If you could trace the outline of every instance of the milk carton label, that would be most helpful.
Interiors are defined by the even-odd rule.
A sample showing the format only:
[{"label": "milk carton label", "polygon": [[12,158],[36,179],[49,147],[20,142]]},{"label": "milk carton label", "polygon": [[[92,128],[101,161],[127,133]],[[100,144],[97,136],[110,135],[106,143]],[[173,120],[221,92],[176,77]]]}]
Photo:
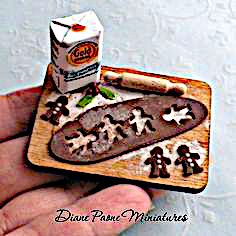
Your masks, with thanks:
[{"label": "milk carton label", "polygon": [[58,19],[52,20],[50,27],[51,41],[51,59],[53,67],[53,80],[60,91],[64,93],[80,88],[92,82],[99,80],[100,76],[100,64],[102,55],[103,28],[94,12],[90,11],[84,13]]}]

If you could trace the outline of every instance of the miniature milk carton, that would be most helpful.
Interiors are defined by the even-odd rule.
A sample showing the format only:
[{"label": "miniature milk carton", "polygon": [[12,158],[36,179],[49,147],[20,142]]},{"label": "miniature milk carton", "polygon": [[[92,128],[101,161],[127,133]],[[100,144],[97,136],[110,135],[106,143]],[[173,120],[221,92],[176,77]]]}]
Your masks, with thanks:
[{"label": "miniature milk carton", "polygon": [[103,28],[99,20],[93,11],[89,11],[84,13],[56,19],[51,21],[50,27],[51,45],[51,59],[53,67],[53,72],[52,76],[58,89],[63,93],[65,93],[82,87],[92,82],[99,80],[100,76],[100,64],[102,56]]}]

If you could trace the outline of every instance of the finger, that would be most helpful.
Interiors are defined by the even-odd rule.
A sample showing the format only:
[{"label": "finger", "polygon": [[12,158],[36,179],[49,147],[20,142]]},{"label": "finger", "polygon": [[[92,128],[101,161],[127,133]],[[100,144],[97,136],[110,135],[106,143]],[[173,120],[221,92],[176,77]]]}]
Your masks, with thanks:
[{"label": "finger", "polygon": [[145,190],[148,194],[152,200],[154,200],[164,196],[167,194],[167,191],[165,190],[156,189],[152,188],[147,188],[149,189],[145,189]]},{"label": "finger", "polygon": [[114,222],[110,221],[101,221],[97,218],[93,223],[91,212],[93,210],[98,209],[107,215],[108,214],[118,216],[127,209],[133,209],[134,211],[146,213],[150,209],[151,203],[150,199],[146,193],[141,188],[130,185],[118,185],[106,189],[88,197],[84,198],[67,208],[71,212],[75,215],[89,215],[89,221],[68,221],[61,223],[55,222],[54,219],[57,213],[55,212],[48,215],[39,216],[29,223],[22,227],[21,227],[9,234],[9,236],[42,235],[46,236],[53,235],[62,236],[66,235],[75,236],[79,235],[92,236],[98,235],[107,236],[117,235],[135,222],[134,220],[129,221],[129,217],[121,217],[119,221]]},{"label": "finger", "polygon": [[0,236],[8,233],[19,227],[24,225],[33,220],[34,218],[43,214],[49,213],[54,210],[62,207],[71,204],[80,198],[86,195],[93,189],[98,185],[98,183],[92,182],[86,182],[84,181],[76,182],[67,181],[60,185],[62,186],[43,188],[39,189],[25,193],[17,197],[12,200],[0,210]]},{"label": "finger", "polygon": [[31,122],[35,112],[36,106],[38,102],[41,91],[41,87],[36,87],[38,88],[34,88],[18,91],[4,96],[0,96],[0,105],[1,109],[0,120],[0,142],[15,136],[21,133],[28,131],[30,122]]},{"label": "finger", "polygon": [[7,200],[12,197],[18,193],[22,192],[40,185],[63,178],[63,177],[59,175],[47,174],[38,172],[28,167],[25,163],[26,145],[28,141],[28,137],[21,137],[23,138],[14,139],[0,144],[0,161],[1,165],[0,170],[0,206]]}]

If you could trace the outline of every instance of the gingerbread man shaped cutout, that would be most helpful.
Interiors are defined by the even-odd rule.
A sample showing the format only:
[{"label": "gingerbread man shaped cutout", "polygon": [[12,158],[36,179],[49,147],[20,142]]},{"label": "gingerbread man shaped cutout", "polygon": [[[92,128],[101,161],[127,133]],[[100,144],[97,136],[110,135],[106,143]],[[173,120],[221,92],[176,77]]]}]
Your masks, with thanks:
[{"label": "gingerbread man shaped cutout", "polygon": [[68,98],[65,96],[61,96],[57,98],[55,102],[49,101],[46,105],[46,107],[49,107],[48,111],[44,114],[40,116],[42,120],[48,121],[52,124],[54,125],[58,125],[59,124],[59,120],[62,115],[67,116],[69,115],[69,111],[66,107],[66,106],[68,103]]},{"label": "gingerbread man shaped cutout", "polygon": [[98,126],[98,131],[106,134],[107,138],[109,144],[113,144],[116,140],[120,140],[126,137],[127,136],[124,132],[122,128],[121,122],[115,121],[111,115],[107,114],[108,115],[105,115],[101,122]]},{"label": "gingerbread man shaped cutout", "polygon": [[182,165],[184,174],[183,172],[183,177],[187,177],[193,174],[197,174],[202,172],[203,170],[203,168],[199,166],[196,160],[200,159],[200,157],[198,153],[191,153],[188,146],[186,145],[182,145],[178,147],[177,152],[180,157],[175,160],[175,165],[183,164]]},{"label": "gingerbread man shaped cutout", "polygon": [[151,115],[147,115],[142,108],[138,108],[133,110],[129,121],[130,125],[132,126],[135,131],[137,136],[141,136],[144,132],[151,132],[155,131],[155,128],[152,127],[152,123],[151,122],[153,119]]},{"label": "gingerbread man shaped cutout", "polygon": [[151,157],[145,160],[144,164],[149,165],[151,165],[151,171],[149,177],[150,178],[155,178],[159,177],[164,178],[169,178],[170,176],[170,175],[167,170],[166,165],[170,165],[171,164],[171,160],[168,158],[163,156],[163,149],[159,147],[156,147],[150,151]]},{"label": "gingerbread man shaped cutout", "polygon": [[84,135],[81,131],[77,131],[77,136],[71,139],[67,139],[69,140],[65,143],[67,143],[69,147],[69,150],[72,154],[78,151],[78,154],[82,155],[92,146],[92,142],[96,141],[97,137],[96,136],[92,134]]}]

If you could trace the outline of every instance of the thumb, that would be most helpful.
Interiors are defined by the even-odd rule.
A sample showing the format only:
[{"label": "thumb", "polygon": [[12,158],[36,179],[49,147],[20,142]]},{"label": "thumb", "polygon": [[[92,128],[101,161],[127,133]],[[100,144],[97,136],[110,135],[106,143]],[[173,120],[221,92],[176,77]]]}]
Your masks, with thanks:
[{"label": "thumb", "polygon": [[37,88],[32,88],[18,91],[4,96],[0,96],[0,109],[5,112],[0,113],[0,142],[9,139],[22,133],[28,131],[29,127],[28,127],[32,120],[33,115],[34,115],[39,98],[42,91],[41,87],[35,87]]},{"label": "thumb", "polygon": [[[56,222],[55,219],[57,215],[57,221],[63,220],[62,214],[59,219],[59,215],[56,211],[48,215],[40,216],[28,224],[16,230],[10,234],[11,236],[18,235],[16,236],[35,235],[45,235],[43,236],[55,235],[62,236],[67,235],[74,236],[79,235],[92,236],[99,235],[106,236],[117,235],[135,223],[135,218],[130,220],[130,215],[127,210],[131,209],[135,212],[146,214],[151,206],[151,200],[144,190],[138,187],[131,185],[117,185],[106,189],[88,197],[84,198],[69,206],[64,208],[64,212],[67,212],[67,217],[64,213],[64,219],[69,218],[68,212],[70,212],[70,216],[79,216],[87,216],[88,221],[75,221],[67,220],[63,222]],[[119,220],[115,221],[105,221],[104,217],[102,219],[101,213],[107,219],[107,215],[114,216],[120,216]],[[122,212],[126,211],[126,213],[122,216]]]}]

